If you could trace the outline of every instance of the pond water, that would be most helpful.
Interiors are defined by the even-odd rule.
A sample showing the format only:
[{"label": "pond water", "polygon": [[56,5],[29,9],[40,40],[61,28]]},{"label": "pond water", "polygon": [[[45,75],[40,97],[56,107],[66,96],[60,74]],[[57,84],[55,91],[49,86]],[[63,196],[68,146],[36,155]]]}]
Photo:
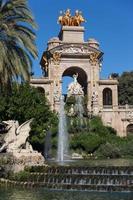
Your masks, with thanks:
[{"label": "pond water", "polygon": [[62,163],[57,163],[53,160],[50,161],[49,159],[48,164],[50,165],[54,165],[54,167],[56,163],[56,165],[60,165],[63,164],[61,165],[72,166],[81,166],[79,167],[86,166],[106,166],[104,167],[113,166],[133,166],[133,159],[105,159],[107,160],[101,159],[89,159],[87,160],[73,160],[65,161]]},{"label": "pond water", "polygon": [[106,193],[90,192],[72,191],[59,191],[45,190],[44,188],[38,189],[33,188],[31,189],[25,189],[11,188],[7,188],[1,187],[0,190],[0,200],[133,200],[133,193]]}]

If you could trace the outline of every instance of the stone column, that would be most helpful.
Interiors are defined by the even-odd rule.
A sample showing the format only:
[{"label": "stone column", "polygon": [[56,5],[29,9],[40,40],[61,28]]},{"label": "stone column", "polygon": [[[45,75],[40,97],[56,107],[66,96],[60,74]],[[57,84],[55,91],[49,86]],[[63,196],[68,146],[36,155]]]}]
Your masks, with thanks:
[{"label": "stone column", "polygon": [[113,109],[117,109],[118,107],[118,89],[117,85],[115,85],[113,91],[112,89],[113,95]]}]

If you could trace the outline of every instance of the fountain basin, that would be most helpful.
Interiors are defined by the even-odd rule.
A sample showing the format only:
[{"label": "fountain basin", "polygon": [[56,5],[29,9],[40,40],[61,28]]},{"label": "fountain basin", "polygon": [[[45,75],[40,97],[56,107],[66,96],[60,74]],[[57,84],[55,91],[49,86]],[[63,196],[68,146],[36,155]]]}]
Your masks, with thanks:
[{"label": "fountain basin", "polygon": [[[73,166],[69,165],[61,166],[56,165],[46,166],[34,166],[25,170],[30,174],[24,178],[23,176],[23,181],[24,183],[28,183],[24,185],[32,185],[36,187],[41,187],[59,190],[73,190],[94,191],[113,191],[132,192],[133,190],[133,166],[79,166],[73,163]],[[21,181],[21,185],[23,184]]]}]

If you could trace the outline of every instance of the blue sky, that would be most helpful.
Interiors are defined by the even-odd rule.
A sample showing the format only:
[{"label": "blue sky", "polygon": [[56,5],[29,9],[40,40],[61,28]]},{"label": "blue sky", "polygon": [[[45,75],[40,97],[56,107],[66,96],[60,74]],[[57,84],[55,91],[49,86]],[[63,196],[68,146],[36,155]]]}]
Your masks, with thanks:
[{"label": "blue sky", "polygon": [[36,41],[39,53],[39,58],[33,62],[33,71],[35,72],[35,76],[41,76],[41,72],[39,63],[41,56],[43,52],[47,46],[47,42],[50,38],[58,35],[60,29],[60,25],[57,22],[60,10],[65,10],[70,7],[72,14],[77,9],[81,10],[83,14],[87,21],[84,25],[86,30],[85,35],[85,40],[88,40],[88,38],[94,38],[100,42],[100,47],[104,54],[104,58],[102,71],[101,75],[103,78],[109,76],[107,75],[113,72],[120,73],[124,71],[129,71],[133,70],[133,0],[63,0],[29,0],[29,5],[32,11],[38,25],[38,30],[36,31],[37,37]]}]

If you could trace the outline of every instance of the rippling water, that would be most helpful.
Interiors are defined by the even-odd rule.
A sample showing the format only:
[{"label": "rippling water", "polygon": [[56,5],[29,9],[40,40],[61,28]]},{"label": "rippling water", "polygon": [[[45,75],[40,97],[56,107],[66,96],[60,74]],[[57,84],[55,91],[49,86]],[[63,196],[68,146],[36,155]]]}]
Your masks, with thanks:
[{"label": "rippling water", "polygon": [[12,189],[2,188],[4,187],[0,188],[0,200],[133,200],[133,193],[102,193],[88,192],[84,192],[66,191],[58,191],[46,190],[42,188],[40,189],[34,189],[36,188],[30,189]]}]

